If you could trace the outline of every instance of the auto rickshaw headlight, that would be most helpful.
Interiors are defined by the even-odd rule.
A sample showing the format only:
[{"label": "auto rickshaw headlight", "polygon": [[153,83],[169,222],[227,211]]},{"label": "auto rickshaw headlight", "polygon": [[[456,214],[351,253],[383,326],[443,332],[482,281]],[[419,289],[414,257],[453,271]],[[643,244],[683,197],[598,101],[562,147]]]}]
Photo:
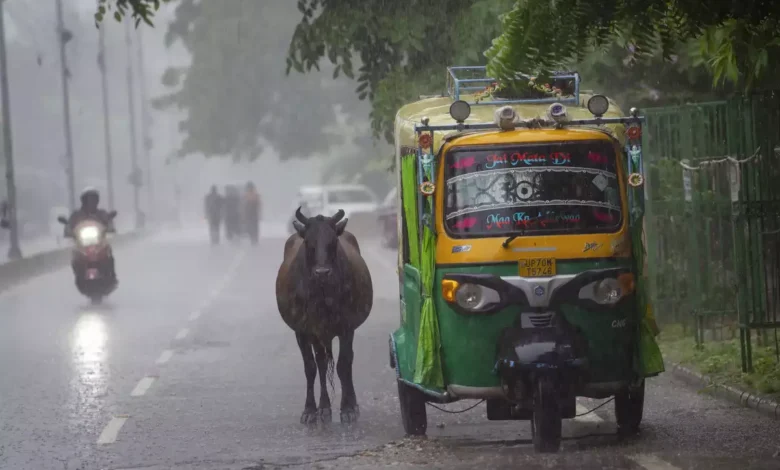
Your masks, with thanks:
[{"label": "auto rickshaw headlight", "polygon": [[608,305],[616,304],[623,296],[623,290],[620,281],[615,278],[607,278],[594,283],[594,300],[598,303]]},{"label": "auto rickshaw headlight", "polygon": [[483,300],[483,289],[481,286],[474,284],[464,284],[458,288],[455,294],[457,304],[464,309],[473,310],[478,309]]}]

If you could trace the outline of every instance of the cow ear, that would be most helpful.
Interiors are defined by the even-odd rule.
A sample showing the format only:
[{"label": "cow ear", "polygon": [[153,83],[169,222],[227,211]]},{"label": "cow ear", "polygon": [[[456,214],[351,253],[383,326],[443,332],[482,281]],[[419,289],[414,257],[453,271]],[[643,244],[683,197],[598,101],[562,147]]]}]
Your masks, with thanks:
[{"label": "cow ear", "polygon": [[296,220],[292,221],[292,224],[297,233],[301,236],[303,236],[305,231],[305,227],[303,224]]},{"label": "cow ear", "polygon": [[346,227],[349,218],[345,218],[337,223],[335,227],[338,236],[342,235]]}]

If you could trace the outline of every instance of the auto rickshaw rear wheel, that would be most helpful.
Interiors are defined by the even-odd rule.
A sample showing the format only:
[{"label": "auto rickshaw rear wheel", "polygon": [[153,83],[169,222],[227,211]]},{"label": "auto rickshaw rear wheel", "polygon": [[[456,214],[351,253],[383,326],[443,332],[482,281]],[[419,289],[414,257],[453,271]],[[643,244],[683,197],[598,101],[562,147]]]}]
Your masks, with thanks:
[{"label": "auto rickshaw rear wheel", "polygon": [[629,387],[616,394],[615,399],[615,411],[618,430],[618,434],[625,436],[633,435],[639,433],[639,427],[643,417],[643,413],[645,389],[645,382],[644,379],[638,387]]},{"label": "auto rickshaw rear wheel", "polygon": [[398,394],[401,410],[402,424],[407,435],[425,435],[427,428],[426,396],[423,392],[398,380]]},{"label": "auto rickshaw rear wheel", "polygon": [[535,384],[533,403],[532,431],[534,450],[541,453],[549,453],[556,452],[560,449],[562,430],[562,421],[561,408],[555,382],[552,377],[540,377]]}]

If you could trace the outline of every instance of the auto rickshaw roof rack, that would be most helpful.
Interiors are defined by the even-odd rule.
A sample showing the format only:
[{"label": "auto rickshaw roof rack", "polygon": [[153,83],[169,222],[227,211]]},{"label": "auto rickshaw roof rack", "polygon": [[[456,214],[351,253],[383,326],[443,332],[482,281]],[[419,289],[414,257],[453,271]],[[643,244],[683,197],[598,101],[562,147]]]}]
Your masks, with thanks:
[{"label": "auto rickshaw roof rack", "polygon": [[[646,117],[639,115],[639,109],[631,108],[630,116],[622,117],[595,117],[587,119],[569,119],[561,120],[540,118],[524,119],[509,118],[511,129],[520,128],[548,128],[578,126],[600,126],[612,124],[642,124]],[[460,133],[470,131],[493,130],[510,130],[498,122],[468,123],[461,122],[450,124],[430,125],[428,118],[423,118],[422,122],[413,126],[416,133],[427,132],[456,131]],[[555,104],[561,104],[558,100]]]},{"label": "auto rickshaw roof rack", "polygon": [[[497,81],[495,78],[487,77],[487,71],[485,66],[452,66],[447,68],[447,88],[449,96],[455,101],[461,100],[461,94],[474,94],[482,91]],[[574,93],[570,96],[524,99],[490,99],[467,101],[472,105],[497,105],[520,104],[547,104],[555,103],[579,105],[580,77],[577,72],[569,72],[557,71],[551,73],[551,80],[574,80]],[[532,75],[517,73],[518,78],[532,79]]]}]

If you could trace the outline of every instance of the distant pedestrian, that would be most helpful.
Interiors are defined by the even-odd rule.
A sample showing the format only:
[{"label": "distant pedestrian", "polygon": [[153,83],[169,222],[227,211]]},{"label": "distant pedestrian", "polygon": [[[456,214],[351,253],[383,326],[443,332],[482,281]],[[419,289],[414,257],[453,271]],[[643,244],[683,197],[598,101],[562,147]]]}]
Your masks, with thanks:
[{"label": "distant pedestrian", "polygon": [[237,188],[233,185],[229,185],[225,187],[224,210],[224,216],[226,232],[226,236],[228,240],[233,240],[238,238],[240,234],[240,209],[241,197]]},{"label": "distant pedestrian", "polygon": [[245,189],[243,205],[244,213],[243,221],[245,229],[253,245],[257,244],[259,240],[259,227],[261,211],[261,203],[260,196],[252,182],[248,182]]},{"label": "distant pedestrian", "polygon": [[223,215],[223,208],[224,204],[223,197],[218,193],[216,185],[213,185],[210,191],[205,198],[204,209],[205,217],[208,222],[210,233],[211,243],[214,245],[219,244],[220,240],[220,227]]}]

